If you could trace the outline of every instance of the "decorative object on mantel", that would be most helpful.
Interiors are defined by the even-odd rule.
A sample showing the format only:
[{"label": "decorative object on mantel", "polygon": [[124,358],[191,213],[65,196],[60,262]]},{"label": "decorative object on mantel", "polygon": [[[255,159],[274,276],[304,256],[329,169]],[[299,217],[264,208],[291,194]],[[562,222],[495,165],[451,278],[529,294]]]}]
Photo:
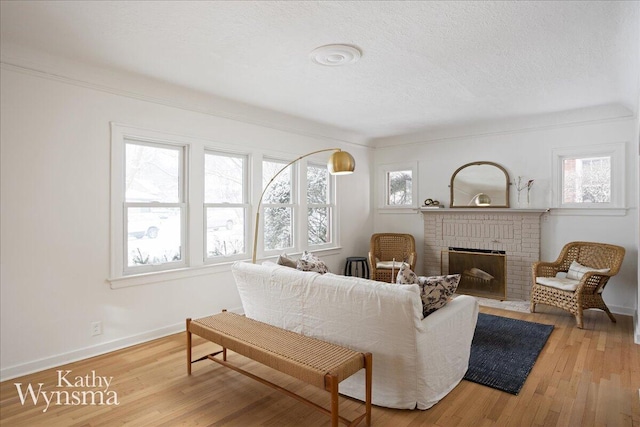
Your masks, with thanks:
[{"label": "decorative object on mantel", "polygon": [[509,176],[506,170],[501,166],[495,163],[486,161],[479,161],[466,164],[457,169],[452,175],[450,185],[450,208],[509,208],[509,193],[508,189],[510,184]]},{"label": "decorative object on mantel", "polygon": [[521,192],[525,189],[527,190],[526,199],[526,207],[530,206],[530,192],[534,182],[533,178],[528,180],[529,181],[523,182],[522,176],[518,176],[517,180],[514,180],[513,184],[517,191],[517,206],[522,208],[521,196]]},{"label": "decorative object on mantel", "polygon": [[441,203],[437,200],[431,199],[432,198],[427,198],[424,202],[423,208],[436,209],[440,208],[444,208],[444,205],[440,204]]},{"label": "decorative object on mantel", "polygon": [[476,205],[474,206],[481,207],[487,207],[491,205],[491,199],[487,194],[483,193],[477,193],[471,200],[468,205],[471,206]]}]

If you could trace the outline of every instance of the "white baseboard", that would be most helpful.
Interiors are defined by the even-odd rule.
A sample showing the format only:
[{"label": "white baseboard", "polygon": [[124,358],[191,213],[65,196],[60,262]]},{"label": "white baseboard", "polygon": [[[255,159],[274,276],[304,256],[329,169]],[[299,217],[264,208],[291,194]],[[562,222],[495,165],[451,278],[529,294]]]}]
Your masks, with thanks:
[{"label": "white baseboard", "polygon": [[635,318],[636,314],[636,310],[633,308],[626,307],[614,306],[607,304],[610,310],[613,314],[619,314],[627,316],[630,316]]},{"label": "white baseboard", "polygon": [[[185,330],[185,322],[171,325],[150,331],[84,348],[65,353],[36,360],[25,363],[4,368],[0,370],[0,381],[4,381],[32,373],[97,356],[114,351],[177,333]],[[242,308],[229,309],[229,311],[243,314]]]}]

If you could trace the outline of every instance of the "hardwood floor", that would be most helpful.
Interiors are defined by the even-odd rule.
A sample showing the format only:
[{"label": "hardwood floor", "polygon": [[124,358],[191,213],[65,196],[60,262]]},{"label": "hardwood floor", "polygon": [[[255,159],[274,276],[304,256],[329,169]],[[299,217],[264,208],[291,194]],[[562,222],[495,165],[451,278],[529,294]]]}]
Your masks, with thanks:
[{"label": "hardwood floor", "polygon": [[[0,386],[0,425],[7,426],[108,426],[120,425],[143,426],[328,426],[329,418],[286,396],[244,376],[209,361],[195,363],[192,377],[186,375],[185,334],[177,334],[108,354],[3,382]],[[617,315],[618,323],[612,324],[604,313],[596,311],[585,312],[585,330],[576,329],[573,317],[562,311],[539,305],[539,313],[529,314],[482,307],[482,312],[555,325],[554,330],[519,395],[515,396],[464,380],[443,400],[427,411],[396,410],[374,407],[371,425],[396,427],[433,426],[640,426],[640,345],[633,344],[633,323],[631,318]],[[230,359],[248,369],[323,405],[328,405],[328,393],[231,353]],[[93,380],[93,371],[98,376],[114,377],[102,401],[113,403],[116,395],[118,405],[57,405],[56,391],[106,390]],[[362,411],[360,402],[341,397],[340,413],[350,419]],[[28,395],[23,406],[15,383],[20,383],[22,392],[31,383],[37,396],[39,382],[44,384],[36,405]],[[212,352],[217,346],[194,336],[194,357]],[[79,380],[90,388],[71,388],[64,380],[74,384]],[[71,404],[81,402],[82,394],[68,397]],[[44,399],[45,395],[54,398],[48,409]]]}]

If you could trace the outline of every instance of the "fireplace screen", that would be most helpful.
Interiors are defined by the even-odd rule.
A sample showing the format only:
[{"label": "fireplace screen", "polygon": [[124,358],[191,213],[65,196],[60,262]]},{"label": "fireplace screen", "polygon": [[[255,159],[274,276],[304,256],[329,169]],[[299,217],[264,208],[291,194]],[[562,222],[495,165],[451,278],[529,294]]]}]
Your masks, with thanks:
[{"label": "fireplace screen", "polygon": [[482,297],[498,299],[502,300],[506,299],[506,255],[503,253],[495,253],[495,251],[471,250],[455,250],[451,248],[447,251],[443,251],[441,260],[442,264],[442,271],[448,271],[448,274],[461,274],[461,279],[457,289],[457,293],[472,295]]}]

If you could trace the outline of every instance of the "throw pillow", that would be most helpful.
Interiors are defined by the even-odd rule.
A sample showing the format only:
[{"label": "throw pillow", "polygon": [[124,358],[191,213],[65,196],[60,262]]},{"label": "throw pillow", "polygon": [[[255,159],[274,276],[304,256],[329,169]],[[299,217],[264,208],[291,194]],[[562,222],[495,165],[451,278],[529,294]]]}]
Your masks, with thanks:
[{"label": "throw pillow", "polygon": [[401,266],[396,279],[396,283],[401,284],[418,284],[420,288],[420,292],[423,308],[423,314],[425,317],[446,305],[451,297],[455,292],[461,278],[460,274],[427,277],[423,276],[418,276],[406,265]]},{"label": "throw pillow", "polygon": [[277,264],[288,267],[295,268],[297,267],[297,261],[292,258],[285,253],[283,253],[278,257]]},{"label": "throw pillow", "polygon": [[297,262],[297,269],[303,271],[308,271],[317,272],[321,274],[325,274],[329,271],[325,263],[315,256],[307,251],[304,251],[301,257]]},{"label": "throw pillow", "polygon": [[610,270],[609,268],[601,269],[597,269],[590,267],[581,265],[581,264],[573,260],[567,273],[567,278],[577,280],[581,280],[584,275],[588,272],[608,273]]},{"label": "throw pillow", "polygon": [[425,277],[419,277],[419,285],[421,289],[421,297],[423,305],[423,313],[425,317],[446,305],[449,302],[450,298],[455,292],[459,283],[461,276],[460,274],[455,274],[453,275],[449,275]]},{"label": "throw pillow", "polygon": [[418,277],[410,268],[408,264],[404,263],[400,267],[398,273],[396,277],[396,284],[419,284]]}]

